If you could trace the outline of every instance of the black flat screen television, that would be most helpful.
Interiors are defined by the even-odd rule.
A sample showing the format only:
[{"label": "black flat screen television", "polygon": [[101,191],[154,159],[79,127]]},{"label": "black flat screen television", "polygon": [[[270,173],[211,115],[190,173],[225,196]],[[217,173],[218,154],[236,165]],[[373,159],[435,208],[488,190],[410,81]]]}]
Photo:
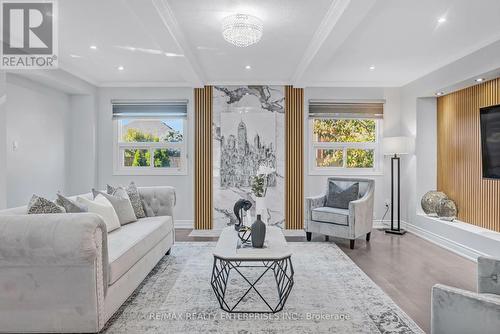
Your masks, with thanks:
[{"label": "black flat screen television", "polygon": [[487,178],[500,179],[500,105],[485,107],[480,109],[481,142],[482,150],[482,162],[483,178]]}]

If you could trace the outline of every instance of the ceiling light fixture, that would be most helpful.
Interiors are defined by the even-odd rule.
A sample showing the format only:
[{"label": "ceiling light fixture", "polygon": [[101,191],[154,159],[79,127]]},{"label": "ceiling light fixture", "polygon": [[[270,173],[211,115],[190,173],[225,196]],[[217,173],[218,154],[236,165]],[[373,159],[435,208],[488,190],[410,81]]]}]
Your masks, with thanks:
[{"label": "ceiling light fixture", "polygon": [[235,14],[224,18],[222,22],[222,35],[227,42],[239,47],[247,47],[260,41],[263,31],[263,24],[261,20],[255,16],[244,14]]},{"label": "ceiling light fixture", "polygon": [[447,21],[446,17],[442,16],[444,17],[441,17],[438,19],[438,23],[441,24],[446,22]]},{"label": "ceiling light fixture", "polygon": [[373,65],[369,67],[369,70],[373,71],[374,69],[375,71],[375,66]]},{"label": "ceiling light fixture", "polygon": [[444,95],[444,92],[440,91],[441,92],[437,92],[436,95],[436,96],[440,96]]},{"label": "ceiling light fixture", "polygon": [[124,70],[124,66],[119,66],[116,68],[120,71],[123,71]]},{"label": "ceiling light fixture", "polygon": [[475,81],[479,83],[484,81],[486,79],[482,78],[477,78]]},{"label": "ceiling light fixture", "polygon": [[245,68],[245,69],[250,70],[251,68],[251,66],[250,65],[246,65]]},{"label": "ceiling light fixture", "polygon": [[79,55],[74,54],[70,54],[70,57],[73,58],[81,58],[81,56]]},{"label": "ceiling light fixture", "polygon": [[90,49],[95,50],[97,50],[97,46],[93,45],[92,46],[91,44]]}]

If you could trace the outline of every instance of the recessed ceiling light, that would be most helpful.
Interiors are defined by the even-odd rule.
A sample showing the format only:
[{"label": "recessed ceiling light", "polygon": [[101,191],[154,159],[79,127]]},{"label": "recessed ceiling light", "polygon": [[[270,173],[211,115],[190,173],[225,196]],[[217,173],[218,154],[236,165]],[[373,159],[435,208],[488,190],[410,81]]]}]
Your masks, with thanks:
[{"label": "recessed ceiling light", "polygon": [[443,17],[438,18],[438,23],[441,23],[439,24],[444,23],[447,21],[446,17],[443,16]]},{"label": "recessed ceiling light", "polygon": [[74,54],[70,54],[70,57],[73,58],[81,58],[81,56],[79,55]]},{"label": "recessed ceiling light", "polygon": [[123,71],[124,70],[124,66],[119,66],[116,68],[120,71]]},{"label": "recessed ceiling light", "polygon": [[482,78],[477,78],[475,81],[479,83],[484,81],[486,79]]},{"label": "recessed ceiling light", "polygon": [[97,46],[93,45],[92,44],[89,48],[93,50],[97,50]]},{"label": "recessed ceiling light", "polygon": [[251,66],[250,65],[246,65],[245,68],[245,69],[250,70],[251,68]]},{"label": "recessed ceiling light", "polygon": [[171,57],[184,57],[184,55],[175,53],[167,52],[163,53],[166,55],[164,56]]},{"label": "recessed ceiling light", "polygon": [[442,92],[437,92],[436,94],[437,96],[441,96],[444,95],[444,92],[440,91]]},{"label": "recessed ceiling light", "polygon": [[373,71],[374,69],[375,71],[375,66],[373,65],[369,67],[369,70]]}]

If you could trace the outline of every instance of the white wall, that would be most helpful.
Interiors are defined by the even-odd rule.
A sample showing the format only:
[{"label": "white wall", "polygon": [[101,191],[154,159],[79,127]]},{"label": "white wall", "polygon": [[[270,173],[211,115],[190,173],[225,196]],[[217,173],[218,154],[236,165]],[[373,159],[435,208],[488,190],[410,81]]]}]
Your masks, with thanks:
[{"label": "white wall", "polygon": [[[98,132],[97,147],[98,175],[98,186],[103,189],[107,184],[118,185],[125,185],[134,180],[138,186],[145,186],[164,185],[175,186],[177,193],[177,204],[175,208],[175,218],[176,222],[188,224],[192,224],[194,217],[194,197],[193,193],[194,185],[193,163],[194,155],[194,97],[192,88],[100,88],[98,92],[98,105],[97,128]],[[122,175],[113,175],[113,133],[112,110],[111,99],[189,99],[188,108],[188,175],[157,176],[131,175],[126,176]]]},{"label": "white wall", "polygon": [[[397,135],[400,130],[400,93],[398,88],[305,88],[305,127],[304,131],[305,165],[305,196],[311,196],[320,194],[325,192],[327,178],[335,175],[309,175],[309,132],[307,115],[308,113],[308,99],[385,99],[383,127],[383,136],[390,136]],[[384,163],[382,172],[376,175],[359,175],[362,177],[373,178],[375,181],[375,195],[374,216],[377,220],[381,219],[386,210],[385,202],[390,200],[390,166],[389,159],[384,159]],[[390,219],[390,212],[388,212],[385,219]]]},{"label": "white wall", "polygon": [[92,188],[97,187],[97,156],[96,147],[97,127],[96,116],[97,102],[94,95],[70,95],[70,110],[68,122],[67,166],[66,180],[67,188],[67,193],[71,195],[86,193]]},{"label": "white wall", "polygon": [[7,203],[6,192],[6,180],[7,170],[6,147],[7,149],[6,140],[6,129],[7,131],[5,106],[6,98],[6,76],[4,71],[0,71],[0,210],[6,208]]},{"label": "white wall", "polygon": [[[7,207],[25,205],[33,193],[50,198],[54,197],[57,191],[66,192],[66,163],[67,123],[70,106],[68,95],[13,74],[7,74],[7,97],[6,108],[7,134],[6,138],[7,146]],[[13,142],[17,142],[18,146],[16,150],[13,149]]]}]

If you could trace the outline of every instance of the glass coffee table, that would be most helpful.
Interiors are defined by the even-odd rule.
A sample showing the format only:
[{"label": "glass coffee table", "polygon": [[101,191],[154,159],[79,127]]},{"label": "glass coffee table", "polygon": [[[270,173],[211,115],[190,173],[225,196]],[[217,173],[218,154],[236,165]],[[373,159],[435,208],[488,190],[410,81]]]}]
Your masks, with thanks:
[{"label": "glass coffee table", "polygon": [[[222,231],[213,254],[214,258],[211,285],[221,308],[225,311],[232,313],[275,313],[282,310],[291,291],[294,283],[294,271],[291,259],[292,253],[288,246],[281,229],[268,225],[264,248],[251,248],[240,247],[241,243],[237,233],[233,227],[227,227]],[[259,290],[257,285],[268,272],[273,272],[277,291],[277,301],[270,301],[265,294]],[[241,277],[248,287],[239,297],[229,301],[226,294],[230,278],[234,275]],[[255,292],[265,304],[264,310],[254,310],[242,309],[244,299],[251,291]],[[248,277],[243,268],[254,268],[259,271],[256,279]]]}]

